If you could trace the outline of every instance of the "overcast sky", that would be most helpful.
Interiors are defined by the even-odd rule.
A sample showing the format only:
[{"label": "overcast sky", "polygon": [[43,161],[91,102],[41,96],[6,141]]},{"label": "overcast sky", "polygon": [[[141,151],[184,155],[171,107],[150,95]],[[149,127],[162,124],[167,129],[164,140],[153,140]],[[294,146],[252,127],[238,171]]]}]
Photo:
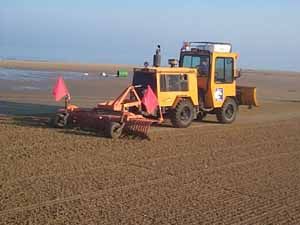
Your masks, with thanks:
[{"label": "overcast sky", "polygon": [[240,53],[240,66],[250,68],[292,70],[300,70],[300,65],[297,53],[300,48],[300,1],[296,0],[249,1],[233,0],[222,1],[218,0],[205,1],[195,0],[184,1],[174,0],[158,0],[146,1],[138,0],[120,1],[112,0],[108,1],[92,0],[53,0],[48,2],[39,0],[1,0],[0,15],[0,58],[18,58],[56,60],[103,63],[142,64],[146,60],[151,60],[156,44],[161,43],[164,63],[171,57],[178,57],[179,50],[184,40],[226,41],[233,44],[234,51]]}]

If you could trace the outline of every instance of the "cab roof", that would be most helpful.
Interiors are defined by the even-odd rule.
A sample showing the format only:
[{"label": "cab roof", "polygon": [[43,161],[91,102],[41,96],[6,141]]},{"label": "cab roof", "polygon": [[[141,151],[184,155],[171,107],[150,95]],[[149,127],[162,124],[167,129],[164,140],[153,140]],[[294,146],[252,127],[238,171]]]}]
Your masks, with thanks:
[{"label": "cab roof", "polygon": [[199,42],[185,42],[183,43],[183,47],[181,48],[181,52],[190,51],[205,51],[211,53],[215,52],[224,53],[231,53],[232,51],[232,46],[230,43],[218,42],[213,42],[201,41]]}]

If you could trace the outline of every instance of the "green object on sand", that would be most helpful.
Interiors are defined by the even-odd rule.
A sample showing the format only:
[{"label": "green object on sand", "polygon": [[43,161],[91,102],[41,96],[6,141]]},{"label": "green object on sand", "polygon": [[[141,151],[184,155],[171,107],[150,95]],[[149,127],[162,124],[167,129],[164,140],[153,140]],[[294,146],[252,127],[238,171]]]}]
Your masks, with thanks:
[{"label": "green object on sand", "polygon": [[120,77],[128,77],[128,71],[121,69],[117,71],[117,76]]}]

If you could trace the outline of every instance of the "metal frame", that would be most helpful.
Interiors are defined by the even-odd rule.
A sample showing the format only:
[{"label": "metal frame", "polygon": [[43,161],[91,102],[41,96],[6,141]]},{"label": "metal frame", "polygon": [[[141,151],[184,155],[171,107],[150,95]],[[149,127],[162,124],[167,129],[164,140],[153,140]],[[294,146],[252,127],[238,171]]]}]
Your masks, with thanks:
[{"label": "metal frame", "polygon": [[[217,44],[222,45],[229,45],[230,47],[230,52],[232,52],[232,44],[227,42],[217,42],[201,41],[190,41],[185,43],[188,43],[191,49],[194,48],[199,49],[200,47],[200,46],[212,44],[211,45]],[[184,51],[184,49],[181,49],[181,51]]]}]

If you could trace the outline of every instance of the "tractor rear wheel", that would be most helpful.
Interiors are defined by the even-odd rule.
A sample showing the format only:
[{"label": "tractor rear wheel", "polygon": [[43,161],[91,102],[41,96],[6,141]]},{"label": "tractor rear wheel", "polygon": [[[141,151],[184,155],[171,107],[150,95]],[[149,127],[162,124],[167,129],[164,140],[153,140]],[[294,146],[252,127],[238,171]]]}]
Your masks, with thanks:
[{"label": "tractor rear wheel", "polygon": [[192,101],[187,100],[183,99],[185,100],[181,100],[177,105],[171,112],[171,121],[173,126],[179,128],[184,128],[189,126],[192,122],[194,118],[194,108],[191,102]]},{"label": "tractor rear wheel", "polygon": [[62,128],[66,127],[68,120],[68,115],[69,117],[68,113],[58,113],[53,117],[51,122],[53,127],[58,128]]},{"label": "tractor rear wheel", "polygon": [[224,103],[222,107],[223,108],[218,109],[216,113],[217,120],[222,123],[232,123],[236,118],[237,113],[238,109],[238,108],[237,104],[235,100],[231,98],[228,98]]},{"label": "tractor rear wheel", "polygon": [[122,133],[123,127],[120,123],[116,122],[109,122],[106,127],[105,130],[105,135],[110,138],[115,139],[119,138],[120,137]]}]

